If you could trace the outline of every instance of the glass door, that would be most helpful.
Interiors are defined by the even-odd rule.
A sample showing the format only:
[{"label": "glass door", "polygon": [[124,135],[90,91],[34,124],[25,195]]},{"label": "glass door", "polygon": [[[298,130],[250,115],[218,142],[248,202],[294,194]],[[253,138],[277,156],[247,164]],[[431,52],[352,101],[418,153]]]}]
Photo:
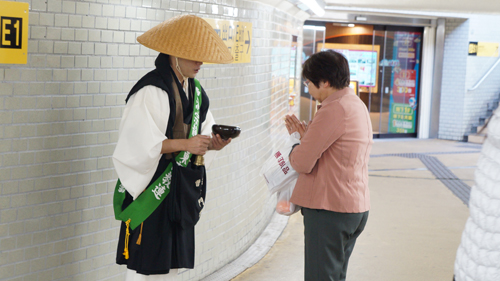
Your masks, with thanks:
[{"label": "glass door", "polygon": [[[325,42],[325,33],[326,27],[321,24],[317,25],[309,25],[305,24],[303,31],[303,43],[302,64],[312,55],[317,52],[318,49],[321,49]],[[317,110],[317,103],[309,93],[308,88],[303,85],[304,80],[301,77],[300,84],[301,89],[300,104],[300,109],[299,116],[300,120],[304,120],[308,122],[313,117]]]},{"label": "glass door", "polygon": [[367,106],[370,114],[374,136],[379,135],[388,130],[386,121],[388,116],[386,110],[384,110],[384,102],[389,90],[385,85],[387,84],[387,78],[390,74],[389,68],[386,69],[384,65],[379,62],[384,61],[387,55],[386,50],[387,38],[385,30],[376,30],[374,27],[373,31],[372,42],[372,51],[379,53],[377,62],[378,66],[374,67],[376,72],[377,72],[375,76],[378,83],[374,87],[370,87],[364,90],[368,92],[368,102]]},{"label": "glass door", "polygon": [[422,41],[422,28],[387,26],[374,26],[373,35],[373,48],[380,48],[380,57],[378,71],[378,89],[377,93],[370,93],[370,104],[369,109],[373,125],[374,137],[416,137],[417,133],[417,115],[420,68],[420,61]]},{"label": "glass door", "polygon": [[[417,137],[417,110],[419,103],[419,85],[421,52],[423,28],[415,27],[379,25],[309,21],[305,21],[303,37],[303,61],[316,52],[329,49],[343,54],[349,62],[352,86],[360,98],[366,105],[370,113],[373,130],[374,138]],[[301,86],[300,115],[301,120],[310,120],[315,113],[316,107],[306,88]]]}]

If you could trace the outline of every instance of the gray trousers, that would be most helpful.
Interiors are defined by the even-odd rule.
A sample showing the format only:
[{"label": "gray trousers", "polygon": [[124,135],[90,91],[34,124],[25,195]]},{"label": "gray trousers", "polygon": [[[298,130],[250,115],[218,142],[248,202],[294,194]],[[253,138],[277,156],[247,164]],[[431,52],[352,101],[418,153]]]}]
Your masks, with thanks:
[{"label": "gray trousers", "polygon": [[354,247],[357,238],[364,229],[368,218],[368,211],[363,213],[341,213],[324,210],[302,208],[302,213],[304,217],[305,235],[305,281],[344,281],[346,278],[346,273],[349,259]]}]

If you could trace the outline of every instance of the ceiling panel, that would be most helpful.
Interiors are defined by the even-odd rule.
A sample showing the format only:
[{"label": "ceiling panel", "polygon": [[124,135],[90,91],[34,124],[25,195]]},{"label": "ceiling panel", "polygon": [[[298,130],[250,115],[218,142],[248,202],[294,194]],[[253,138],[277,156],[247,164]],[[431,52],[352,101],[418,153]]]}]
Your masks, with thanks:
[{"label": "ceiling panel", "polygon": [[454,0],[386,0],[379,1],[367,0],[350,0],[346,1],[332,0],[325,0],[327,6],[331,6],[351,8],[385,9],[388,10],[402,10],[444,12],[475,13],[486,13],[490,14],[493,13],[500,14],[500,0],[478,0],[474,1]]}]

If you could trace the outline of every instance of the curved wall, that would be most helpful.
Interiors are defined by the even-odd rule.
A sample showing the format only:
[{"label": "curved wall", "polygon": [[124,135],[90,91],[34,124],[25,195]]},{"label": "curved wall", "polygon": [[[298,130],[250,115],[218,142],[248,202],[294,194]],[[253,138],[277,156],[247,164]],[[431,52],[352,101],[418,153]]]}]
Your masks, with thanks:
[{"label": "curved wall", "polygon": [[[220,153],[208,171],[207,205],[196,228],[196,269],[180,271],[181,280],[200,280],[236,258],[252,244],[268,223],[274,211],[275,198],[269,195],[263,179],[258,174],[261,164],[286,134],[280,119],[289,112],[297,112],[295,107],[288,106],[292,35],[297,35],[301,41],[303,20],[259,2],[227,0],[222,1],[110,0],[84,1],[34,0],[30,2],[28,61],[27,65],[0,65],[0,280],[120,280],[125,268],[114,264],[119,223],[114,218],[111,203],[116,176],[111,160],[126,94],[137,80],[153,67],[156,53],[138,44],[135,38],[151,27],[171,17],[185,13],[196,14],[202,17],[249,22],[253,23],[252,53],[251,64],[204,65],[198,77],[211,99],[211,109],[218,123],[240,126],[244,133]],[[299,42],[296,69],[300,73],[301,44]]]}]

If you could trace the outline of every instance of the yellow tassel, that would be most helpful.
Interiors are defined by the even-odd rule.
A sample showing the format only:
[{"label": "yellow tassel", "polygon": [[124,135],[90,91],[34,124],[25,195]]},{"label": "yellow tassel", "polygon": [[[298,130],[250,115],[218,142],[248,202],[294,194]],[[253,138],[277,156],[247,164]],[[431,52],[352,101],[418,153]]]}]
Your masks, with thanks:
[{"label": "yellow tassel", "polygon": [[141,228],[140,233],[136,242],[137,245],[141,245],[142,233],[143,227],[143,223],[141,223]]},{"label": "yellow tassel", "polygon": [[123,254],[125,257],[125,259],[129,259],[129,253],[128,248],[130,232],[129,231],[129,227],[131,219],[130,219],[125,222],[127,229],[126,227],[125,241],[125,245]]}]

